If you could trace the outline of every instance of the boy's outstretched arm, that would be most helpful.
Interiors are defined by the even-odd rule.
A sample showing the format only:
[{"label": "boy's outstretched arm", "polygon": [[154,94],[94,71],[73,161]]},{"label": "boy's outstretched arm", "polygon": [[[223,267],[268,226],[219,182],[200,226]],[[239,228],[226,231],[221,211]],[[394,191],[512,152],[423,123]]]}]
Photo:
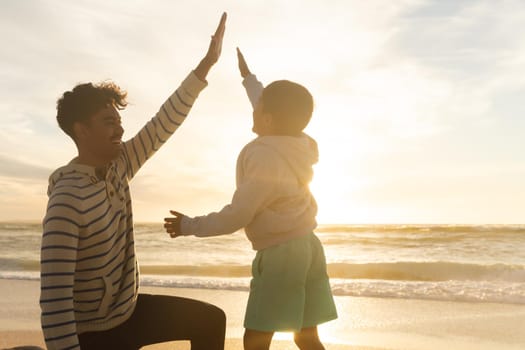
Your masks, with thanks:
[{"label": "boy's outstretched arm", "polygon": [[252,74],[241,51],[237,48],[238,65],[241,76],[243,79],[243,85],[245,88],[249,99],[251,103],[253,108],[255,109],[262,93],[264,87],[261,82],[259,82],[254,74]]},{"label": "boy's outstretched arm", "polygon": [[189,217],[176,211],[171,211],[172,217],[165,218],[165,230],[173,238],[183,235],[191,235],[202,237],[215,236],[229,234],[249,225],[260,211],[271,203],[273,194],[279,189],[280,184],[272,180],[279,171],[278,163],[272,161],[274,154],[261,147],[255,147],[242,156],[244,174],[242,182],[238,183],[230,203],[218,211],[199,216]]}]

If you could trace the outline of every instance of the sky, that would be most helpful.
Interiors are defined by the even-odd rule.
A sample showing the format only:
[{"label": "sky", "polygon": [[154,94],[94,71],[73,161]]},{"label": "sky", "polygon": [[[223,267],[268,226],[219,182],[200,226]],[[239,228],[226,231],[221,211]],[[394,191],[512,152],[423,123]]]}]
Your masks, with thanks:
[{"label": "sky", "polygon": [[240,47],[252,71],[265,84],[284,78],[304,84],[316,99],[313,119],[305,131],[318,141],[320,154],[311,188],[319,204],[318,221],[323,224],[381,224],[385,223],[424,224],[525,224],[525,56],[525,2],[518,0],[398,0],[332,0],[174,1],[162,0],[76,1],[1,0],[0,5],[0,118],[0,221],[41,220],[45,213],[49,173],[76,157],[75,144],[57,127],[56,102],[62,93],[80,83],[112,80],[128,92],[129,106],[121,113],[126,139],[132,136],[148,121],[203,56],[223,10],[229,13],[222,56],[208,76],[208,85],[198,99],[184,124],[131,182],[135,221],[161,222],[171,208],[193,216],[219,210],[229,203],[235,187],[235,163],[241,147],[256,136],[251,132],[251,108],[242,86],[234,48]]}]

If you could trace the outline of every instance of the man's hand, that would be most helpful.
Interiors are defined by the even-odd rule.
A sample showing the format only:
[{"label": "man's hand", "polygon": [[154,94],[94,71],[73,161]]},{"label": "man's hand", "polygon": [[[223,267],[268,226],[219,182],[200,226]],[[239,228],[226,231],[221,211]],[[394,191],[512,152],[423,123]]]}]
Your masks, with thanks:
[{"label": "man's hand", "polygon": [[240,73],[242,78],[244,78],[250,74],[251,74],[243,55],[238,47],[237,46],[237,51],[238,65]]},{"label": "man's hand", "polygon": [[227,17],[226,11],[221,16],[220,22],[218,26],[214,35],[212,36],[208,50],[205,56],[194,71],[197,76],[200,80],[205,81],[208,73],[211,68],[218,60],[220,56],[222,49],[222,45],[225,29],[225,25]]},{"label": "man's hand", "polygon": [[171,238],[175,238],[179,236],[181,236],[181,221],[182,219],[185,215],[179,212],[170,209],[170,213],[175,216],[174,217],[164,218],[165,223],[164,226],[165,230],[166,228],[166,232],[170,234]]},{"label": "man's hand", "polygon": [[204,60],[211,65],[215,64],[218,60],[222,51],[222,47],[223,39],[225,31],[225,25],[227,17],[226,11],[221,16],[220,22],[217,28],[215,33],[212,37],[209,47]]}]

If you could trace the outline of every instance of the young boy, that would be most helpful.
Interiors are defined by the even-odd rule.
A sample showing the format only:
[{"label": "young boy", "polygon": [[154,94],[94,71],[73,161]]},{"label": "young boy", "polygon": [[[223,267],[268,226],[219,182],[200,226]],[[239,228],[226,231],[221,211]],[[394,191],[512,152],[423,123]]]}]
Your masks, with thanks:
[{"label": "young boy", "polygon": [[239,67],[247,93],[254,108],[253,117],[253,131],[259,136],[244,147],[237,160],[237,187],[231,203],[218,212],[192,218],[175,211],[170,211],[176,217],[164,219],[166,231],[174,238],[180,235],[211,236],[232,233],[243,228],[257,253],[252,265],[252,277],[245,321],[244,347],[248,350],[269,348],[274,331],[294,331],[294,341],[300,349],[324,349],[317,332],[317,325],[337,317],[326,269],[326,263],[322,245],[313,232],[316,226],[317,205],[308,187],[313,175],[312,165],[318,161],[317,143],[303,132],[311,117],[313,109],[313,99],[307,89],[300,85],[286,80],[276,81],[264,88],[250,72],[242,55],[238,49]]},{"label": "young boy", "polygon": [[79,155],[65,166],[58,169],[50,176],[48,192],[49,200],[44,220],[41,254],[41,321],[47,349],[138,349],[144,345],[175,340],[191,340],[192,350],[224,349],[225,313],[216,306],[199,301],[172,296],[139,294],[139,273],[134,244],[133,219],[129,183],[143,164],[161,147],[183,122],[200,92],[206,87],[206,75],[220,56],[226,18],[225,13],[210,43],[207,54],[163,105],[157,114],[128,142],[121,142],[124,131],[118,111],[126,106],[126,93],[113,84],[82,84],[64,93],[57,104],[57,118],[59,125],[74,141]]}]

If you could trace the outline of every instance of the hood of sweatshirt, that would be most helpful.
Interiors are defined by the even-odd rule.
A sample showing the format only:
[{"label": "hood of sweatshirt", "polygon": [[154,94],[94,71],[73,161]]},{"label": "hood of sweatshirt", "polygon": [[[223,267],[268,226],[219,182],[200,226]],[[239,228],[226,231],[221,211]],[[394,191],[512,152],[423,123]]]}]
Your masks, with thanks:
[{"label": "hood of sweatshirt", "polygon": [[300,183],[307,184],[313,179],[313,165],[317,163],[319,156],[318,147],[316,141],[305,133],[302,133],[299,137],[289,136],[262,136],[257,138],[254,143],[269,147],[281,156],[290,167],[298,178]]}]

